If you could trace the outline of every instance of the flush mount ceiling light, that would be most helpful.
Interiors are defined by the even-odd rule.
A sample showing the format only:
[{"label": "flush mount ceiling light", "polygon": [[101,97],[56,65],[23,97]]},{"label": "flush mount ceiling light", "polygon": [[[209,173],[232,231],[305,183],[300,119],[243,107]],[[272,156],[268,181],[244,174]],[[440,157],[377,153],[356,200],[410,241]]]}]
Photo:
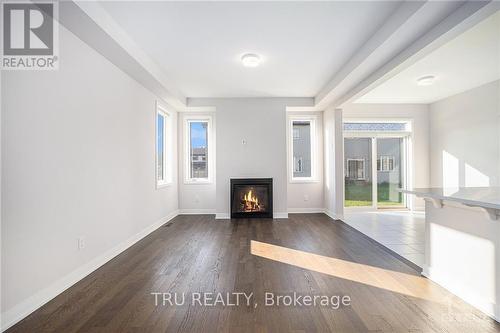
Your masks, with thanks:
[{"label": "flush mount ceiling light", "polygon": [[426,75],[428,76],[424,76],[417,79],[417,84],[420,86],[428,86],[432,85],[435,81],[435,76],[431,75]]},{"label": "flush mount ceiling light", "polygon": [[260,57],[256,54],[251,53],[247,53],[242,56],[241,59],[242,62],[245,67],[257,67],[260,63]]}]

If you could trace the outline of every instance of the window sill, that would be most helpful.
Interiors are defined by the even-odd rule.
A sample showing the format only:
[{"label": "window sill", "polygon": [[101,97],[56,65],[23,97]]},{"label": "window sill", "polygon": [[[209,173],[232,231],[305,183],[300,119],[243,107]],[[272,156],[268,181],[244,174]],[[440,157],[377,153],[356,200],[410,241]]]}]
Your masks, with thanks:
[{"label": "window sill", "polygon": [[197,181],[189,180],[185,180],[184,183],[186,185],[209,185],[213,184],[213,181],[209,180],[195,180]]},{"label": "window sill", "polygon": [[317,179],[306,179],[294,178],[296,179],[291,179],[290,178],[289,183],[296,184],[316,183],[318,183],[321,181]]},{"label": "window sill", "polygon": [[157,190],[162,188],[169,187],[172,185],[172,182],[161,182],[163,183],[158,183],[156,184],[156,188]]}]

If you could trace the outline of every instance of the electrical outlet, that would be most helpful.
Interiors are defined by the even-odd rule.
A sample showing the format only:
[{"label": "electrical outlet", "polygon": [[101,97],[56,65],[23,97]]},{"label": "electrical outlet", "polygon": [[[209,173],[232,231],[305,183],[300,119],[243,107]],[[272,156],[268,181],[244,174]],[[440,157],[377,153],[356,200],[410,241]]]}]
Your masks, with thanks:
[{"label": "electrical outlet", "polygon": [[309,196],[310,195],[306,194],[304,196],[304,201],[308,201],[309,200]]},{"label": "electrical outlet", "polygon": [[85,243],[85,238],[82,236],[78,238],[78,250],[80,250],[84,249],[86,244]]}]

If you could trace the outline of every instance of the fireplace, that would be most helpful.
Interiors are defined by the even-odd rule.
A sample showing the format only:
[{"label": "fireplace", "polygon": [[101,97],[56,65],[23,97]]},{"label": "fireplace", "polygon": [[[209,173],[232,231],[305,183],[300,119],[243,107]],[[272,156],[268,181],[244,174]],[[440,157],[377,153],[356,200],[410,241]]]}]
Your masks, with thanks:
[{"label": "fireplace", "polygon": [[273,218],[273,201],[272,188],[273,182],[272,178],[248,178],[244,179],[230,179],[231,193],[231,218]]}]

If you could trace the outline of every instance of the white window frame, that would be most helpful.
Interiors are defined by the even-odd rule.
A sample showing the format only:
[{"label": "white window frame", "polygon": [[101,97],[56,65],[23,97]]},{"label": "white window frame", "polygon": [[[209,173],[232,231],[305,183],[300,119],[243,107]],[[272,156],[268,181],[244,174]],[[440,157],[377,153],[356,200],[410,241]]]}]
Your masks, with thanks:
[{"label": "white window frame", "polygon": [[[366,180],[366,159],[361,158],[357,159],[349,159],[348,157],[347,162],[347,174],[349,177],[350,173],[350,163],[348,162],[352,161],[363,162],[363,177],[361,178],[355,177],[357,178],[352,178],[348,177],[349,179],[358,180]],[[356,173],[357,175],[357,171],[356,169]]]},{"label": "white window frame", "polygon": [[[289,159],[288,165],[289,175],[289,183],[307,183],[318,182],[317,175],[317,160],[316,162],[317,154],[316,150],[317,144],[317,131],[316,133],[317,115],[302,116],[296,115],[290,115],[288,125]],[[294,137],[293,124],[298,121],[303,122],[310,122],[310,140],[311,148],[310,146],[311,156],[311,177],[294,177],[295,162],[293,153]]]},{"label": "white window frame", "polygon": [[[214,175],[215,157],[213,143],[215,142],[214,138],[212,116],[206,115],[187,115],[183,117],[184,131],[184,184],[212,184]],[[191,129],[190,122],[207,122],[207,156],[208,178],[191,178],[190,147]]]},{"label": "white window frame", "polygon": [[[172,132],[172,118],[171,114],[166,107],[162,105],[159,101],[156,101],[155,116],[155,178],[156,188],[158,189],[172,184],[172,164],[173,146],[172,141],[173,137]],[[161,181],[157,178],[159,177],[158,170],[158,132],[158,115],[162,115],[163,119],[163,173]]]}]

